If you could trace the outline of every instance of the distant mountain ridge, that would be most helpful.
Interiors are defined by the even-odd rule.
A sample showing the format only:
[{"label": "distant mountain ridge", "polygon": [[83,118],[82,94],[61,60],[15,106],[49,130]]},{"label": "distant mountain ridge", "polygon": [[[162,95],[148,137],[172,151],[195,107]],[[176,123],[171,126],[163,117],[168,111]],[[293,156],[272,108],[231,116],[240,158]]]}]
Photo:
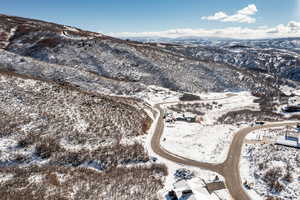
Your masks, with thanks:
[{"label": "distant mountain ridge", "polygon": [[254,47],[269,48],[279,48],[292,50],[295,49],[299,50],[300,46],[300,37],[290,38],[276,38],[270,39],[272,38],[258,39],[239,39],[212,37],[200,37],[192,36],[190,37],[179,37],[175,38],[159,37],[122,37],[122,39],[126,39],[134,41],[144,42],[163,43],[185,44],[204,45],[217,46],[219,47],[228,45],[232,44],[236,44]]},{"label": "distant mountain ridge", "polygon": [[144,42],[165,43],[176,44],[180,46],[172,46],[168,45],[172,51],[175,51],[199,60],[206,61],[211,61],[231,65],[240,68],[244,68],[286,78],[291,80],[300,81],[300,59],[299,55],[300,51],[300,38],[286,38],[247,40],[242,40],[215,38],[187,37],[183,37],[181,38],[138,38],[139,41]]}]

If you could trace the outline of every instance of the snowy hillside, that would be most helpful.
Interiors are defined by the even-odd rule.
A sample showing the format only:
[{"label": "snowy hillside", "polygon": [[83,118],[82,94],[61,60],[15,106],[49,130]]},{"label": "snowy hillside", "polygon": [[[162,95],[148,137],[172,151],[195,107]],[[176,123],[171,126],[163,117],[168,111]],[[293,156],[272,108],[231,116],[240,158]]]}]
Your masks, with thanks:
[{"label": "snowy hillside", "polygon": [[[117,39],[100,34],[81,30],[76,28],[40,21],[22,18],[0,15],[0,31],[3,36],[0,42],[3,49],[18,55],[32,58],[44,63],[70,67],[75,71],[82,71],[94,74],[96,76],[101,76],[103,80],[107,81],[124,82],[132,88],[140,88],[139,84],[155,85],[175,90],[194,92],[209,91],[240,90],[247,89],[256,90],[257,88],[264,87],[271,91],[277,90],[273,87],[270,87],[268,82],[264,80],[265,76],[250,70],[241,68],[237,69],[229,65],[234,63],[217,63],[217,60],[201,55],[201,59],[195,60],[194,55],[190,53],[186,54],[177,49],[178,45],[165,45],[147,44]],[[187,48],[183,45],[178,47],[187,52],[191,51],[197,53],[194,49]],[[114,88],[118,91],[118,86],[114,84]],[[271,77],[270,82],[275,81]]]}]

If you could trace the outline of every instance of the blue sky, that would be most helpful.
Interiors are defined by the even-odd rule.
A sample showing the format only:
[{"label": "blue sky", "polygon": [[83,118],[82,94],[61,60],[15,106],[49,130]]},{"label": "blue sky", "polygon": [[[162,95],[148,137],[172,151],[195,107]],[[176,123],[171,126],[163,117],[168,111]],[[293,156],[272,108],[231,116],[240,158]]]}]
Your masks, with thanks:
[{"label": "blue sky", "polygon": [[[253,29],[264,27],[276,27],[281,24],[286,25],[292,21],[300,21],[299,17],[300,9],[299,10],[300,0],[116,0],[72,1],[54,0],[45,2],[40,0],[10,0],[8,1],[2,1],[0,7],[0,12],[6,14],[34,18],[50,21],[73,26],[93,31],[100,31],[104,33],[112,33],[131,32],[135,33],[146,32],[158,32],[177,29],[189,29],[194,30],[203,29],[207,30],[216,29],[220,30],[232,27],[247,28]],[[254,5],[257,10],[248,16],[256,21],[251,23],[229,19],[231,17],[235,18],[238,11],[250,5]],[[218,11],[227,14],[228,19],[214,20],[203,19],[214,16]]]}]

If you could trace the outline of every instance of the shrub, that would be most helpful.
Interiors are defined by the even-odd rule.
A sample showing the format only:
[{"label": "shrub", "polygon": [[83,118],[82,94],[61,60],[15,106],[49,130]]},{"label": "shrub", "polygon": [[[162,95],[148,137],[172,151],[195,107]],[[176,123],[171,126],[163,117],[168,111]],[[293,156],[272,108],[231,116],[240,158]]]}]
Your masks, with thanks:
[{"label": "shrub", "polygon": [[[70,165],[74,167],[78,167],[80,165],[85,162],[84,153],[81,153],[69,152],[62,155],[54,160],[55,163],[61,165]],[[86,159],[88,159],[87,157]]]},{"label": "shrub", "polygon": [[228,124],[232,124],[243,121],[250,122],[257,121],[255,120],[262,121],[277,121],[282,119],[283,117],[282,115],[268,111],[255,111],[244,109],[246,110],[232,111],[227,113],[218,118],[218,122],[221,123]]},{"label": "shrub", "polygon": [[287,171],[286,175],[283,177],[283,180],[289,183],[293,182],[293,177],[290,172],[291,171]]},{"label": "shrub", "polygon": [[47,140],[40,142],[42,143],[37,144],[35,150],[35,154],[39,157],[43,159],[47,159],[51,157],[52,154],[60,151],[60,147],[53,139],[49,139]]},{"label": "shrub", "polygon": [[23,163],[27,161],[28,159],[28,157],[24,155],[20,154],[18,154],[17,156],[16,154],[15,161],[15,162],[19,163]]},{"label": "shrub", "polygon": [[191,94],[185,93],[178,99],[181,101],[194,101],[201,100],[201,98],[199,96]]},{"label": "shrub", "polygon": [[38,45],[42,47],[48,47],[53,48],[57,46],[60,42],[61,41],[57,38],[48,38],[40,40],[37,44]]},{"label": "shrub", "polygon": [[271,191],[280,192],[284,189],[283,185],[279,182],[279,178],[283,177],[282,176],[282,169],[278,167],[274,167],[276,168],[269,169],[265,174],[263,178],[263,179],[267,184],[269,187],[269,188]]},{"label": "shrub", "polygon": [[167,176],[168,174],[168,167],[167,169],[166,165],[162,164],[153,164],[152,163],[151,168],[155,173],[162,173],[163,176]]},{"label": "shrub", "polygon": [[284,200],[282,198],[269,196],[264,200]]},{"label": "shrub", "polygon": [[17,146],[21,148],[25,148],[33,144],[34,144],[34,138],[32,137],[26,137],[26,138],[19,140]]},{"label": "shrub", "polygon": [[54,173],[49,172],[46,176],[47,181],[51,184],[57,186],[61,185],[60,184],[60,183],[56,174]]},{"label": "shrub", "polygon": [[271,183],[270,187],[271,189],[272,190],[279,193],[279,192],[283,191],[284,187],[279,181],[275,181],[275,183]]}]

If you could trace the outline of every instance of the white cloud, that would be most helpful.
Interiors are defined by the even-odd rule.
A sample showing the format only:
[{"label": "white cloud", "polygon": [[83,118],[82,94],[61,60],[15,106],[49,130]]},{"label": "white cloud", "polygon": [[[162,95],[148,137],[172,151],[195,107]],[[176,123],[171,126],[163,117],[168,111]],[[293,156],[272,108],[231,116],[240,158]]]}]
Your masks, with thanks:
[{"label": "white cloud", "polygon": [[255,5],[256,4],[253,4],[249,5],[246,7],[238,11],[238,14],[245,15],[253,15],[258,11]]},{"label": "white cloud", "polygon": [[225,22],[229,22],[248,23],[255,23],[256,21],[256,19],[250,16],[255,15],[258,10],[254,4],[252,4],[242,9],[237,11],[234,15],[229,15],[222,11],[218,12],[211,16],[205,16],[200,19],[205,20],[212,20]]},{"label": "white cloud", "polygon": [[291,21],[286,25],[281,24],[272,29],[270,29],[268,33],[279,34],[289,35],[290,34],[294,34],[299,36],[300,30],[300,22]]},{"label": "white cloud", "polygon": [[256,19],[252,17],[245,15],[238,14],[230,16],[229,16],[221,20],[221,21],[226,22],[231,22],[246,23],[255,23],[256,21]]},{"label": "white cloud", "polygon": [[133,32],[113,33],[107,34],[116,37],[166,37],[168,38],[187,37],[193,36],[198,37],[223,37],[227,38],[248,39],[268,38],[291,37],[300,37],[300,22],[291,21],[285,25],[283,24],[273,27],[266,27],[268,26],[255,28],[234,27],[230,27],[222,29],[191,29],[187,28],[183,29],[175,29],[157,32]]},{"label": "white cloud", "polygon": [[223,12],[218,12],[216,13],[212,16],[202,17],[202,19],[211,20],[221,20],[229,16],[225,13]]}]

